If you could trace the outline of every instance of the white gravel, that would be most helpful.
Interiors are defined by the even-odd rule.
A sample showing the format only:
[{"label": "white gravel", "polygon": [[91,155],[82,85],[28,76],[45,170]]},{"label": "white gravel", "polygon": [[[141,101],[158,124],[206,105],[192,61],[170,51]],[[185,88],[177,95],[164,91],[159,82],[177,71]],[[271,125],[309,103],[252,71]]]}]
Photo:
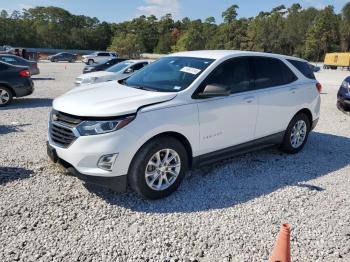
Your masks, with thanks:
[{"label": "white gravel", "polygon": [[292,261],[350,261],[350,117],[338,111],[335,105],[338,86],[349,73],[340,71],[324,71],[316,75],[323,86],[321,119],[304,150],[296,155],[285,155],[274,149],[247,154],[219,164],[190,172],[178,192],[166,199],[155,201],[144,201],[131,192],[119,194],[94,186],[84,186],[80,180],[66,174],[64,170],[50,163],[46,156],[47,115],[50,110],[52,99],[70,89],[76,76],[81,73],[83,65],[79,63],[40,63],[40,69],[42,73],[34,78],[36,89],[33,95],[17,100],[9,107],[0,110],[0,261],[267,261],[281,223],[290,223],[292,228]]}]

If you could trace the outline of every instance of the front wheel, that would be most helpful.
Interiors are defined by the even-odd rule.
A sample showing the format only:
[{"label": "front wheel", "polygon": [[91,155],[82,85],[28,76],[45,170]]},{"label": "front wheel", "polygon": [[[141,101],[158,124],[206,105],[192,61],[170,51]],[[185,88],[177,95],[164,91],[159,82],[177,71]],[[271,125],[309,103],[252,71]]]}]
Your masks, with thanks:
[{"label": "front wheel", "polygon": [[89,59],[88,61],[88,65],[92,65],[94,62],[94,60],[93,59]]},{"label": "front wheel", "polygon": [[129,184],[133,190],[143,197],[150,199],[157,199],[165,197],[174,192],[179,186],[183,178],[188,167],[188,156],[185,148],[179,141],[171,137],[161,137],[152,140],[147,143],[138,151],[131,164],[128,176]]},{"label": "front wheel", "polygon": [[307,141],[310,130],[311,125],[309,119],[305,114],[301,113],[300,113],[293,118],[289,124],[287,130],[286,130],[283,142],[281,146],[281,148],[284,152],[292,154],[298,153],[301,149],[302,150],[305,145]]}]

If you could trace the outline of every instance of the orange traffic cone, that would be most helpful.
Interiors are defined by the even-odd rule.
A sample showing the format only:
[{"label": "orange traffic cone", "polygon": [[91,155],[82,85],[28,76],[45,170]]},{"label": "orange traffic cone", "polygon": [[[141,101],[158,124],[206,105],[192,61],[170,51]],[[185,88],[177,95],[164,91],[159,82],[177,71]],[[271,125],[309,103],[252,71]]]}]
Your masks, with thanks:
[{"label": "orange traffic cone", "polygon": [[277,239],[269,261],[270,262],[291,262],[290,241],[290,228],[288,224],[283,224],[277,237]]}]

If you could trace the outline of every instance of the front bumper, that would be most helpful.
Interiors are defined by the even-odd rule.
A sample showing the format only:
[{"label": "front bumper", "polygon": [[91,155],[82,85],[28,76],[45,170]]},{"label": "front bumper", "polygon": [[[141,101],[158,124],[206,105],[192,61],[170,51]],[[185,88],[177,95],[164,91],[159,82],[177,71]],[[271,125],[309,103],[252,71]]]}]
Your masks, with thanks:
[{"label": "front bumper", "polygon": [[350,114],[350,100],[344,99],[342,99],[338,98],[337,103],[337,108],[341,111],[346,114]]},{"label": "front bumper", "polygon": [[101,186],[107,188],[112,189],[113,191],[121,193],[126,192],[127,188],[127,175],[115,176],[108,177],[98,176],[86,175],[81,173],[69,163],[58,156],[56,149],[47,142],[47,153],[49,157],[53,162],[61,165],[66,168],[69,173],[74,176],[85,182]]}]

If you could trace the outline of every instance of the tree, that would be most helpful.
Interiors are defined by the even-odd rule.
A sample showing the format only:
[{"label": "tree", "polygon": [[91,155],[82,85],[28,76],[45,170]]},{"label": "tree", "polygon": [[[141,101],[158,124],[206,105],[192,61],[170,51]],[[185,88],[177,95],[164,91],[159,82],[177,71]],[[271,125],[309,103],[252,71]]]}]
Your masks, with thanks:
[{"label": "tree", "polygon": [[108,49],[112,51],[116,51],[119,55],[124,56],[131,58],[134,57],[138,57],[141,52],[142,48],[143,48],[140,41],[137,36],[137,35],[131,33],[129,34],[116,36],[113,38],[111,46]]},{"label": "tree", "polygon": [[341,38],[342,50],[345,51],[349,51],[350,47],[350,2],[346,3],[342,9],[341,19],[342,17],[340,29],[341,34]]},{"label": "tree", "polygon": [[340,49],[339,44],[339,18],[334,12],[333,6],[326,6],[320,13],[316,18],[313,25],[309,29],[307,33],[307,37],[305,43],[304,55],[306,58],[318,61],[322,59],[325,53],[332,51],[336,51]]}]

